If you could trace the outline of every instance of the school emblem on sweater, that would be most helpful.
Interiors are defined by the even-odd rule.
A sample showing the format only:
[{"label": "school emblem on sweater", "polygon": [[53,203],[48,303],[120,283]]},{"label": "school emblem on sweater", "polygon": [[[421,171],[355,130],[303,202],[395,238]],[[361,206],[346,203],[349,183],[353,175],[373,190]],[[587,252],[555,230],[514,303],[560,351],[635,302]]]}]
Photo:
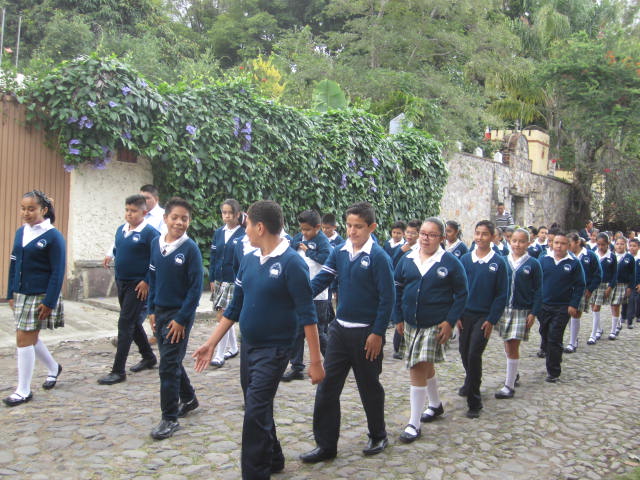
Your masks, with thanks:
[{"label": "school emblem on sweater", "polygon": [[180,266],[184,264],[185,260],[184,254],[180,253],[175,256],[174,261],[175,264]]},{"label": "school emblem on sweater", "polygon": [[272,278],[278,278],[281,274],[282,268],[281,264],[278,262],[272,265],[269,270],[269,276]]},{"label": "school emblem on sweater", "polygon": [[624,261],[624,263],[628,264],[629,262],[630,264],[630,259],[628,258],[627,257]]},{"label": "school emblem on sweater", "polygon": [[457,250],[453,252],[456,257],[460,257],[461,253],[461,252]]},{"label": "school emblem on sweater", "polygon": [[361,266],[363,269],[367,269],[369,267],[370,263],[370,257],[367,255],[365,255],[361,260],[360,262]]},{"label": "school emblem on sweater", "polygon": [[571,270],[571,265],[567,264],[565,266],[564,264],[564,268],[563,266],[565,272],[570,272]]},{"label": "school emblem on sweater", "polygon": [[307,245],[309,249],[314,250],[316,249],[316,243],[314,242],[309,242]]},{"label": "school emblem on sweater", "polygon": [[134,234],[132,237],[132,241],[137,243],[138,242],[139,242],[141,238],[140,234]]},{"label": "school emblem on sweater", "polygon": [[589,257],[585,257],[583,260],[585,264],[589,264],[590,263],[590,259]]},{"label": "school emblem on sweater", "polygon": [[498,264],[496,263],[493,263],[489,264],[489,270],[493,272],[496,272],[498,268]]},{"label": "school emblem on sweater", "polygon": [[41,249],[45,248],[47,244],[47,243],[46,239],[40,239],[36,244],[37,247]]},{"label": "school emblem on sweater", "polygon": [[436,270],[438,277],[443,278],[445,278],[448,274],[448,269],[445,267],[441,266]]},{"label": "school emblem on sweater", "polygon": [[531,268],[529,266],[525,266],[523,269],[523,272],[525,275],[529,275],[531,272]]}]

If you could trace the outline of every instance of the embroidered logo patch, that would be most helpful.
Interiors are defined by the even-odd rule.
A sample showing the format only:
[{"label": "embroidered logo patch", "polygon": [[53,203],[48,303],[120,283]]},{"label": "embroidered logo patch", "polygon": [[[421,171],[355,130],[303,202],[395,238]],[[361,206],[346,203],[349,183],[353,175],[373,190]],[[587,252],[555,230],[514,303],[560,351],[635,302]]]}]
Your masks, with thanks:
[{"label": "embroidered logo patch", "polygon": [[41,249],[45,248],[47,244],[47,243],[46,239],[40,239],[36,244],[37,247]]},{"label": "embroidered logo patch", "polygon": [[139,242],[141,238],[140,234],[134,234],[132,237],[132,241],[135,242]]},{"label": "embroidered logo patch", "polygon": [[571,270],[571,265],[567,264],[563,266],[563,268],[565,272],[570,272]]},{"label": "embroidered logo patch", "polygon": [[272,265],[269,270],[269,274],[271,278],[278,278],[281,274],[282,268],[281,264],[278,262]]},{"label": "embroidered logo patch", "polygon": [[365,256],[361,259],[360,263],[362,268],[366,269],[369,267],[370,263],[370,258],[369,256]]},{"label": "embroidered logo patch", "polygon": [[316,248],[316,243],[314,242],[309,242],[307,245],[309,249],[315,250]]},{"label": "embroidered logo patch", "polygon": [[624,263],[628,263],[626,264],[630,263],[630,259],[628,258],[627,257],[624,261]]},{"label": "embroidered logo patch", "polygon": [[453,252],[456,257],[460,257],[461,253],[461,252],[457,250]]},{"label": "embroidered logo patch", "polygon": [[525,275],[529,275],[531,272],[531,268],[529,266],[525,266],[524,268],[523,266],[523,272]]},{"label": "embroidered logo patch", "polygon": [[489,270],[493,272],[496,272],[498,268],[498,264],[496,263],[493,263],[489,264]]},{"label": "embroidered logo patch", "polygon": [[583,261],[585,264],[589,264],[590,262],[590,258],[586,256],[585,256],[583,260]]},{"label": "embroidered logo patch", "polygon": [[445,278],[448,274],[448,269],[445,267],[439,267],[436,271],[438,276],[441,278]]},{"label": "embroidered logo patch", "polygon": [[175,255],[174,261],[176,265],[183,265],[185,261],[185,258],[183,254],[182,253]]}]

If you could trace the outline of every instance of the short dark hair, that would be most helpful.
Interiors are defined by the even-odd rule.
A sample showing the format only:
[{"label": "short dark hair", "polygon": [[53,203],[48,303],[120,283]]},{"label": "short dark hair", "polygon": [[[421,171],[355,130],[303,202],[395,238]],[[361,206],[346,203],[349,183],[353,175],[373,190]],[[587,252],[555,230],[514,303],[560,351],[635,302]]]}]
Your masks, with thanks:
[{"label": "short dark hair", "polygon": [[253,203],[249,208],[247,214],[249,219],[253,224],[262,223],[270,234],[277,235],[282,231],[284,225],[283,212],[281,206],[276,202],[269,200],[264,200]]},{"label": "short dark hair", "polygon": [[128,196],[125,200],[125,205],[133,205],[144,210],[148,207],[146,205],[146,201],[145,197],[139,194],[135,194],[135,195]]},{"label": "short dark hair", "polygon": [[637,238],[633,238],[629,240],[629,243],[634,243],[638,245],[639,247],[640,245],[640,239]]},{"label": "short dark hair", "polygon": [[566,232],[559,229],[558,229],[554,235],[555,237],[562,236],[567,237],[568,239],[570,238],[568,234]]},{"label": "short dark hair", "polygon": [[531,233],[533,235],[537,235],[538,233],[538,229],[534,226],[528,226],[527,228]]},{"label": "short dark hair", "polygon": [[149,193],[154,196],[154,197],[159,198],[159,191],[157,187],[155,185],[151,184],[146,184],[142,186],[141,185],[140,190],[141,192],[145,192]]},{"label": "short dark hair", "polygon": [[481,220],[476,224],[475,229],[482,226],[486,227],[489,231],[492,236],[495,234],[495,227],[494,223],[488,220]]},{"label": "short dark hair", "polygon": [[180,197],[171,197],[168,201],[165,206],[165,216],[170,214],[173,208],[177,207],[181,207],[185,208],[188,212],[191,218],[193,209],[190,203],[186,200]]},{"label": "short dark hair", "polygon": [[400,229],[401,230],[404,232],[406,229],[407,224],[403,221],[396,221],[391,225],[390,230]]},{"label": "short dark hair", "polygon": [[368,202],[359,202],[352,205],[346,210],[345,214],[345,218],[350,215],[355,215],[360,217],[369,225],[370,225],[376,222],[375,210],[372,204]]},{"label": "short dark hair", "polygon": [[560,228],[556,226],[557,227],[552,227],[548,229],[548,235],[556,235],[560,234],[557,232],[561,232],[561,230]]},{"label": "short dark hair", "polygon": [[407,223],[407,227],[410,227],[416,229],[418,232],[423,222],[421,220],[417,219],[413,219],[408,222]]},{"label": "short dark hair", "polygon": [[305,223],[311,226],[315,227],[321,224],[321,218],[319,213],[315,210],[305,210],[298,215],[297,220],[299,224]]},{"label": "short dark hair", "polygon": [[596,241],[602,239],[604,239],[609,245],[610,239],[608,234],[604,232],[599,232],[596,238]]},{"label": "short dark hair", "polygon": [[334,214],[330,213],[328,213],[323,216],[321,221],[323,225],[324,224],[325,224],[333,226],[337,226],[336,218]]},{"label": "short dark hair", "polygon": [[546,226],[542,225],[538,227],[538,232],[539,234],[540,230],[544,229],[547,230],[548,233],[549,230]]},{"label": "short dark hair", "polygon": [[31,191],[24,194],[22,198],[35,198],[37,202],[41,208],[47,208],[47,212],[43,215],[45,219],[49,219],[52,224],[55,222],[55,213],[53,205],[53,201],[44,192],[35,189]]},{"label": "short dark hair", "polygon": [[450,227],[457,231],[457,238],[460,239],[462,238],[462,233],[460,224],[456,221],[454,220],[450,220],[445,223],[445,227]]},{"label": "short dark hair", "polygon": [[497,206],[504,206],[505,204],[503,202],[499,202],[498,201]]}]

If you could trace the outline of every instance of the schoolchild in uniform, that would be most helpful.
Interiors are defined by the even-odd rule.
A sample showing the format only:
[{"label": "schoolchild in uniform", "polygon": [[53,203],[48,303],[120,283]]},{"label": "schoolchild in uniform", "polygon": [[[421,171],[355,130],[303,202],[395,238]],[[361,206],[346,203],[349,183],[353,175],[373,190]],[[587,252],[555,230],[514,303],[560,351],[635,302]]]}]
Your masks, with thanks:
[{"label": "schoolchild in uniform", "polygon": [[497,254],[505,257],[509,255],[509,250],[504,242],[504,238],[502,230],[498,228],[496,228],[492,244],[492,248]]},{"label": "schoolchild in uniform", "polygon": [[401,247],[405,243],[404,236],[406,228],[406,223],[402,221],[396,221],[391,226],[391,238],[384,243],[383,249],[389,256],[392,260],[395,256],[395,252],[396,248]]},{"label": "schoolchild in uniform", "polygon": [[369,433],[369,442],[363,451],[364,455],[374,455],[383,451],[388,444],[384,415],[385,393],[379,379],[382,367],[382,349],[387,326],[390,322],[395,300],[395,291],[391,263],[381,246],[374,243],[371,234],[376,229],[375,211],[372,205],[362,201],[348,208],[345,215],[348,239],[342,247],[334,249],[320,272],[311,282],[314,295],[325,289],[337,277],[339,291],[336,318],[329,327],[329,339],[325,359],[326,377],[317,389],[315,398],[313,430],[317,448],[300,456],[302,462],[313,463],[334,458],[337,454],[340,426],[340,396],[349,371],[353,371],[366,415]]},{"label": "schoolchild in uniform", "polygon": [[[435,368],[435,364],[445,361],[444,345],[451,336],[453,327],[460,318],[464,309],[468,293],[466,274],[458,258],[443,249],[440,244],[444,237],[444,225],[439,219],[430,217],[422,225],[419,232],[420,249],[412,251],[402,258],[395,269],[396,299],[395,321],[397,330],[405,336],[406,354],[406,365],[410,373],[410,398],[411,414],[408,424],[400,436],[400,441],[404,443],[412,442],[421,436],[420,422],[431,422],[443,414],[444,410],[439,397]],[[428,408],[423,411],[428,398]]]},{"label": "schoolchild in uniform", "polygon": [[[516,230],[512,227],[507,227],[503,229],[503,235],[504,241],[509,251],[511,251],[511,240],[512,236],[515,231]],[[528,231],[527,229],[527,233],[529,233]]]},{"label": "schoolchild in uniform", "polygon": [[64,279],[66,256],[65,242],[60,232],[52,226],[56,218],[52,202],[45,194],[36,189],[23,195],[21,202],[21,213],[24,223],[16,232],[10,258],[7,298],[14,317],[16,332],[18,375],[18,385],[14,393],[3,399],[6,406],[13,407],[32,400],[31,384],[36,358],[42,362],[47,370],[47,377],[42,386],[45,390],[54,388],[63,366],[56,362],[43,342],[39,338],[40,330],[44,328],[54,329],[64,326],[63,304],[60,294]]},{"label": "schoolchild in uniform", "polygon": [[196,310],[202,293],[203,275],[202,256],[195,242],[187,236],[187,232],[192,216],[192,206],[185,200],[174,196],[166,203],[164,217],[168,232],[159,236],[157,242],[152,243],[150,270],[150,288],[148,306],[150,323],[156,337],[160,356],[159,374],[160,378],[160,394],[162,417],[160,423],[150,431],[153,439],[160,440],[170,437],[179,428],[178,417],[182,417],[199,406],[195,391],[182,364],[185,355],[190,332],[194,322]]},{"label": "schoolchild in uniform", "polygon": [[621,235],[615,242],[615,250],[614,254],[617,261],[617,283],[611,298],[612,330],[609,336],[609,340],[614,340],[619,334],[622,328],[621,315],[621,305],[627,304],[635,278],[635,260],[632,255],[627,252],[627,240]]},{"label": "schoolchild in uniform", "polygon": [[528,249],[528,254],[534,258],[538,258],[545,253],[548,246],[547,238],[548,230],[546,226],[540,226],[537,230],[537,234],[534,241]]},{"label": "schoolchild in uniform", "polygon": [[159,232],[162,233],[166,233],[166,225],[164,221],[164,216],[165,210],[159,205],[159,190],[155,185],[147,184],[140,187],[140,194],[145,198],[147,207],[145,217],[145,221]]},{"label": "schoolchild in uniform", "polygon": [[335,215],[329,213],[322,216],[322,230],[325,235],[329,240],[331,246],[335,248],[335,247],[344,244],[344,238],[339,235],[337,231],[337,224],[336,220]]},{"label": "schoolchild in uniform", "polygon": [[482,374],[482,356],[493,328],[503,314],[508,296],[508,275],[506,261],[491,248],[493,238],[495,234],[495,225],[486,219],[476,223],[474,234],[476,249],[460,258],[466,273],[469,287],[469,294],[464,312],[457,324],[459,331],[459,350],[466,374],[463,386],[459,390],[459,395],[467,397],[468,410],[466,414],[467,418],[478,418],[483,407],[480,389]]},{"label": "schoolchild in uniform", "polygon": [[542,272],[539,262],[528,255],[527,250],[529,243],[529,231],[522,229],[516,229],[511,238],[511,252],[507,258],[509,277],[509,295],[505,311],[498,324],[499,332],[505,343],[505,352],[507,359],[506,377],[504,385],[494,396],[498,399],[508,399],[514,396],[518,373],[519,355],[519,349],[521,341],[528,341],[529,331],[540,312],[542,296]]},{"label": "schoolchild in uniform", "polygon": [[627,325],[629,329],[633,328],[633,320],[640,315],[640,239],[634,237],[629,242],[629,253],[633,256],[635,265],[633,281],[630,284],[631,290],[627,306],[626,317]]},{"label": "schoolchild in uniform", "polygon": [[540,324],[540,334],[546,345],[546,363],[547,375],[545,382],[554,383],[558,381],[561,373],[561,366],[563,349],[562,344],[565,329],[570,317],[577,317],[579,304],[585,289],[585,277],[580,261],[568,252],[569,240],[564,232],[559,232],[555,235],[551,252],[540,260],[543,274],[542,305],[541,311],[538,317]]},{"label": "schoolchild in uniform", "polygon": [[617,284],[617,260],[615,256],[609,249],[610,243],[609,236],[603,232],[598,234],[597,239],[598,247],[596,251],[602,271],[602,281],[591,297],[590,301],[593,318],[593,326],[591,334],[587,342],[588,345],[594,345],[601,337],[603,333],[600,323],[600,312],[602,305],[611,305],[612,295]]},{"label": "schoolchild in uniform", "polygon": [[125,223],[116,229],[114,246],[110,256],[105,257],[103,264],[107,268],[112,258],[115,257],[115,275],[120,311],[118,322],[118,339],[115,359],[110,373],[98,379],[99,384],[110,385],[126,381],[125,365],[133,341],[137,344],[142,359],[129,370],[136,372],[153,368],[157,363],[157,359],[151,348],[143,325],[144,321],[143,312],[146,308],[146,304],[149,288],[149,268],[152,243],[156,241],[159,233],[155,228],[146,222],[145,217],[147,207],[145,197],[139,194],[130,196],[125,199]]},{"label": "schoolchild in uniform", "polygon": [[[332,249],[326,236],[321,230],[321,219],[319,213],[314,210],[306,210],[298,215],[299,226],[301,231],[292,238],[291,248],[299,254],[308,266],[311,280],[317,275],[328,258]],[[314,304],[318,321],[317,325],[321,352],[324,356],[326,349],[328,333],[329,300],[328,288],[314,297]],[[285,382],[304,379],[304,365],[303,361],[304,349],[304,329],[299,327],[292,347],[291,368],[281,379]]]},{"label": "schoolchild in uniform", "polygon": [[216,345],[233,324],[239,321],[243,341],[241,351],[241,381],[245,402],[241,454],[242,478],[248,480],[263,480],[284,469],[284,457],[277,437],[273,414],[273,402],[282,376],[289,361],[291,348],[297,325],[303,326],[310,353],[309,374],[314,385],[324,377],[316,323],[316,316],[309,279],[309,271],[305,262],[280,235],[283,225],[282,207],[272,201],[258,201],[249,208],[246,224],[246,234],[255,250],[242,258],[235,284],[234,295],[221,320],[207,341],[193,353],[196,371],[201,372],[208,366]]},{"label": "schoolchild in uniform", "polygon": [[[245,230],[242,224],[242,214],[241,207],[238,201],[234,199],[225,199],[221,205],[221,214],[224,225],[214,231],[211,247],[209,277],[212,296],[213,308],[216,313],[217,321],[220,321],[223,312],[231,300],[233,293],[235,276],[233,267],[236,245],[241,241],[245,234]],[[234,328],[230,328],[219,343],[211,363],[216,368],[222,367],[226,361],[238,355],[238,345]]]},{"label": "schoolchild in uniform", "polygon": [[460,225],[457,221],[450,220],[445,223],[445,234],[444,247],[445,251],[451,253],[459,259],[470,250],[462,240],[462,231]]},{"label": "schoolchild in uniform", "polygon": [[597,248],[597,237],[599,233],[599,229],[593,228],[589,234],[589,239],[586,244],[587,248],[588,248],[594,252]]},{"label": "schoolchild in uniform", "polygon": [[570,338],[569,343],[564,347],[564,352],[570,354],[576,352],[578,345],[578,338],[581,320],[581,314],[589,312],[590,300],[592,293],[596,291],[602,280],[602,270],[597,255],[591,249],[587,248],[585,240],[579,236],[577,232],[569,232],[567,236],[569,243],[569,252],[575,256],[581,263],[585,277],[585,289],[576,312],[576,315],[571,317],[570,324]]}]

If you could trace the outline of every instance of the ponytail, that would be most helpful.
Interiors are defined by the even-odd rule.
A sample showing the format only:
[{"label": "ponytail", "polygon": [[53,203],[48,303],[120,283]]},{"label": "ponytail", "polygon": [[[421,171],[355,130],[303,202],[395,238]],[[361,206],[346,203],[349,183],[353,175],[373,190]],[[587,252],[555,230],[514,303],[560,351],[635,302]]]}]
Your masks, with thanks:
[{"label": "ponytail", "polygon": [[31,191],[24,194],[22,198],[35,198],[37,202],[41,208],[46,208],[47,212],[43,215],[45,219],[49,219],[52,224],[55,222],[55,213],[53,205],[53,200],[49,198],[46,194],[41,191],[35,189]]}]

